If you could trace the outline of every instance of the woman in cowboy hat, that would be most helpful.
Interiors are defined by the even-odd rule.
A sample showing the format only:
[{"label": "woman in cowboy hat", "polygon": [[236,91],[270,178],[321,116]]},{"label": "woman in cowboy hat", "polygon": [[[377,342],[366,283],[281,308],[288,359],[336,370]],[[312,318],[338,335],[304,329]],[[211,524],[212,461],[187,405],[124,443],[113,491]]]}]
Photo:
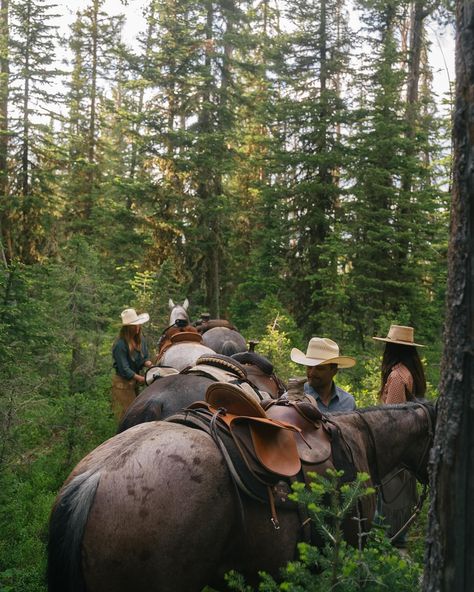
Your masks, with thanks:
[{"label": "woman in cowboy hat", "polygon": [[380,394],[380,401],[385,404],[396,404],[419,398],[423,398],[426,390],[426,382],[424,370],[419,356],[416,347],[425,347],[414,342],[414,331],[412,327],[396,325],[391,325],[387,337],[373,337],[374,340],[381,341],[386,343],[383,356],[381,372],[382,376]]},{"label": "woman in cowboy hat", "polygon": [[149,320],[149,315],[145,313],[138,315],[134,308],[126,309],[121,313],[122,325],[119,335],[112,348],[113,364],[115,371],[112,384],[112,407],[117,420],[121,420],[126,410],[138,394],[138,385],[144,383],[145,379],[140,373],[142,368],[151,366],[151,362],[148,358],[148,348],[145,340],[142,335],[141,326]]},{"label": "woman in cowboy hat", "polygon": [[313,337],[309,341],[306,354],[296,348],[292,348],[290,356],[293,362],[306,366],[307,381],[304,385],[304,393],[315,400],[321,412],[325,413],[354,410],[356,406],[354,397],[339,387],[333,382],[339,368],[350,368],[356,364],[356,359],[346,356],[340,356],[339,347],[333,340],[326,338]]},{"label": "woman in cowboy hat", "polygon": [[[425,347],[414,342],[414,331],[412,327],[396,325],[391,325],[387,337],[374,337],[374,339],[385,343],[381,369],[381,385],[379,396],[382,404],[401,404],[424,397],[426,389],[426,381],[423,366],[416,347]],[[411,515],[418,498],[415,477],[408,472],[404,470],[389,474],[385,479],[378,498],[377,509],[378,514],[384,517],[385,522],[388,526],[388,534],[391,538],[404,526]],[[406,529],[393,541],[393,545],[402,548],[406,545]]]}]

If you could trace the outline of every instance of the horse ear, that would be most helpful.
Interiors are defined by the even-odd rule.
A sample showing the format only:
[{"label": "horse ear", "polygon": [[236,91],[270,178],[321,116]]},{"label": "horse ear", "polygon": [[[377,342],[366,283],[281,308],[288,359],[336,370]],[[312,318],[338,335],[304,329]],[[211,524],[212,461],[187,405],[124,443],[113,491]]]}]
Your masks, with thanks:
[{"label": "horse ear", "polygon": [[187,298],[186,298],[183,303],[183,307],[186,311],[187,310],[189,306],[189,302]]},{"label": "horse ear", "polygon": [[172,299],[170,297],[169,302],[169,308],[172,309],[176,306],[175,305]]}]

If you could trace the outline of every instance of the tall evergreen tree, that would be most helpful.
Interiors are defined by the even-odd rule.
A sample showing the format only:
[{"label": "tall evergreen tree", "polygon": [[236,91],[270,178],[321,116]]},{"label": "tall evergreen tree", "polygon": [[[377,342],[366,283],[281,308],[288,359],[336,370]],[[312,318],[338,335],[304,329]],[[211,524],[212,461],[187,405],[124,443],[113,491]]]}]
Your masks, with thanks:
[{"label": "tall evergreen tree", "polygon": [[[352,173],[354,182],[344,208],[351,223],[348,228],[349,276],[348,291],[351,315],[355,320],[355,335],[362,347],[366,337],[387,323],[387,317],[414,324],[421,319],[423,305],[419,296],[424,291],[424,259],[428,245],[429,227],[426,222],[433,211],[437,192],[432,189],[429,182],[430,171],[423,159],[423,153],[427,150],[431,118],[422,119],[420,109],[413,103],[407,108],[403,93],[406,78],[402,66],[405,57],[397,43],[397,31],[403,16],[402,6],[396,2],[379,4],[370,2],[364,15],[372,45],[368,67],[370,87],[364,82],[364,97],[357,115],[353,139],[353,158]],[[407,131],[407,125],[415,126],[416,134]],[[407,110],[412,112],[407,118]]]},{"label": "tall evergreen tree", "polygon": [[109,17],[102,9],[105,0],[91,0],[90,6],[78,13],[72,28],[70,43],[72,54],[72,71],[67,100],[69,112],[67,127],[68,171],[64,190],[69,194],[68,214],[71,227],[90,234],[93,230],[93,215],[95,207],[99,207],[102,170],[100,166],[100,122],[101,98],[105,81],[116,74],[117,56],[123,20],[122,16]]},{"label": "tall evergreen tree", "polygon": [[8,109],[10,78],[9,73],[9,0],[1,0],[0,5],[0,226],[1,254],[4,265],[7,265],[7,261],[12,259],[12,250],[10,232],[8,189],[8,152],[9,126]]},{"label": "tall evergreen tree", "polygon": [[290,0],[287,4],[287,17],[289,21],[289,30],[282,48],[281,69],[279,75],[282,87],[280,105],[282,151],[286,170],[280,181],[282,195],[286,203],[290,234],[288,273],[292,304],[298,319],[311,332],[318,328],[318,319],[321,307],[321,294],[324,290],[323,280],[324,269],[332,264],[325,250],[325,243],[332,230],[333,220],[341,192],[338,182],[341,170],[347,158],[339,131],[347,116],[347,108],[341,97],[340,79],[348,70],[348,58],[350,47],[347,18],[341,1],[329,0],[310,1]]},{"label": "tall evergreen tree", "polygon": [[54,5],[47,0],[17,0],[10,5],[10,32],[11,83],[6,89],[11,103],[10,116],[6,120],[9,127],[6,138],[11,135],[9,160],[10,177],[9,184],[10,198],[15,205],[13,221],[15,225],[15,232],[12,241],[15,256],[26,262],[35,261],[41,254],[41,247],[47,228],[48,193],[42,193],[42,179],[43,172],[38,166],[46,141],[43,120],[56,101],[50,87],[54,82],[58,72],[54,65],[54,42],[57,27],[53,23],[53,13]]}]

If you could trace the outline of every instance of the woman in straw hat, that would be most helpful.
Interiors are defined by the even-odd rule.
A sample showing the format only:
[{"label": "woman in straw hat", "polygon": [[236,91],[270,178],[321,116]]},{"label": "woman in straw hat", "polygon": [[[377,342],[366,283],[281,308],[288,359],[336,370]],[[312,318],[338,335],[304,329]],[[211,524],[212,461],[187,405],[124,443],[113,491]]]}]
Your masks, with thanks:
[{"label": "woman in straw hat", "polygon": [[126,410],[138,394],[138,385],[144,383],[145,379],[140,373],[143,367],[151,367],[151,362],[148,357],[148,348],[145,340],[142,335],[141,326],[149,320],[149,315],[145,313],[138,315],[134,308],[126,309],[121,313],[122,325],[119,335],[112,348],[113,364],[115,371],[112,384],[112,407],[117,420],[121,420]]},{"label": "woman in straw hat", "polygon": [[396,404],[424,397],[426,389],[426,382],[424,370],[419,356],[416,347],[425,347],[414,342],[414,331],[412,327],[396,325],[391,325],[387,337],[374,337],[373,339],[386,343],[383,356],[381,372],[382,376],[380,395],[381,402],[385,404]]},{"label": "woman in straw hat", "polygon": [[[381,403],[386,404],[401,404],[424,397],[426,389],[426,381],[423,366],[416,347],[425,347],[414,342],[414,331],[412,327],[392,325],[386,337],[374,337],[374,339],[385,343],[381,369],[381,386],[379,394]],[[417,501],[416,478],[408,472],[404,470],[393,472],[386,477],[378,499],[377,510],[379,515],[383,516],[388,527],[388,534],[391,538],[402,528],[410,517]],[[404,547],[406,543],[406,529],[392,543],[398,547]]]}]

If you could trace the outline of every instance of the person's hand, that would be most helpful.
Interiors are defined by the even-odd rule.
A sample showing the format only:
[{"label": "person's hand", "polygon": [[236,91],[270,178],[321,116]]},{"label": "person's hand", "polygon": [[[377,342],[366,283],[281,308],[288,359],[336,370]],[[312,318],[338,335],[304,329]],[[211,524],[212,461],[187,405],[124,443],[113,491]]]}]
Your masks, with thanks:
[{"label": "person's hand", "polygon": [[152,364],[151,360],[148,360],[144,362],[144,366],[148,368],[152,366]]},{"label": "person's hand", "polygon": [[136,378],[135,378],[138,383],[143,384],[145,383],[145,379],[144,377],[140,375],[136,375]]}]

